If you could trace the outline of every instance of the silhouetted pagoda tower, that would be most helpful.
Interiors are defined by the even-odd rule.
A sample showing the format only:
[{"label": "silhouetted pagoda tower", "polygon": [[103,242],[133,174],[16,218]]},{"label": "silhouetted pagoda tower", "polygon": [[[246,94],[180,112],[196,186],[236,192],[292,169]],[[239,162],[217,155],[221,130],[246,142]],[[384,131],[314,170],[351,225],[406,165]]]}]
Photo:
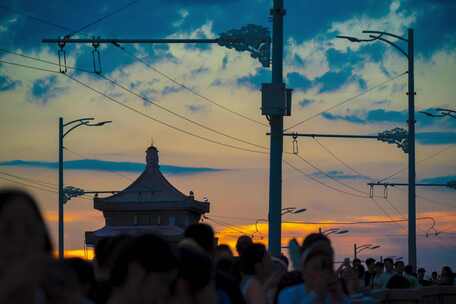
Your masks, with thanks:
[{"label": "silhouetted pagoda tower", "polygon": [[102,198],[94,197],[94,208],[103,212],[105,220],[105,226],[98,230],[85,233],[85,242],[87,247],[93,247],[99,239],[123,234],[136,235],[147,233],[154,233],[173,243],[179,241],[183,236],[185,228],[191,224],[198,222],[203,214],[209,212],[209,202],[196,201],[192,190],[187,196],[170,184],[160,171],[158,149],[152,145],[146,150],[146,168],[134,182],[125,189],[111,196]]}]

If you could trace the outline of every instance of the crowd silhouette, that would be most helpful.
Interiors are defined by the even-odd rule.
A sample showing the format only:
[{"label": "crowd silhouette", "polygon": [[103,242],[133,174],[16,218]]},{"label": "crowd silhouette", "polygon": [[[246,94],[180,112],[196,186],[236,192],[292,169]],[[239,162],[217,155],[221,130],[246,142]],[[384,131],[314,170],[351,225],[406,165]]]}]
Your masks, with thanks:
[{"label": "crowd silhouette", "polygon": [[78,258],[67,258],[61,261],[53,257],[53,247],[43,218],[34,197],[23,191],[7,189],[0,191],[0,239],[2,246],[0,261],[0,303],[69,303],[116,304],[218,303],[222,304],[237,303],[255,304],[290,303],[370,303],[374,301],[370,294],[376,290],[404,288],[423,288],[434,285],[454,285],[456,277],[449,266],[443,267],[440,274],[434,272],[427,278],[425,268],[419,268],[415,274],[413,267],[389,258],[379,261],[369,258],[363,263],[358,259],[351,261],[347,258],[337,268],[334,259],[334,250],[328,237],[317,232],[307,236],[300,245],[294,239],[290,244],[289,257],[271,257],[263,244],[257,243],[246,235],[239,237],[236,246],[237,256],[226,244],[217,244],[212,227],[204,223],[193,224],[186,229],[184,239],[177,244],[171,244],[156,235],[129,236],[125,235],[102,239],[96,244],[94,261],[88,261]]}]

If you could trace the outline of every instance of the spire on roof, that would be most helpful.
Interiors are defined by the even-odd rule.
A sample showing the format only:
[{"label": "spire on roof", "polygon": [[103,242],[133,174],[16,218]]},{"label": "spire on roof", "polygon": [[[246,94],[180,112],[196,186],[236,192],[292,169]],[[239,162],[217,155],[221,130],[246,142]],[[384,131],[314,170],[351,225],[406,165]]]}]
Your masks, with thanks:
[{"label": "spire on roof", "polygon": [[152,144],[146,151],[146,166],[149,168],[158,168],[159,164],[159,162],[158,149]]}]

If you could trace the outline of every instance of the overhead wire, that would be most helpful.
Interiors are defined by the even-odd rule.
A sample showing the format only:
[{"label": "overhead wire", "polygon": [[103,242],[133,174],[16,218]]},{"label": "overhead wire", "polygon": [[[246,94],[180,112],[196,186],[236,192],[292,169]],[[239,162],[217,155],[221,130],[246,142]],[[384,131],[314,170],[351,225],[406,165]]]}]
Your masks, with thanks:
[{"label": "overhead wire", "polygon": [[177,85],[188,91],[194,95],[230,113],[240,117],[256,124],[263,126],[268,127],[268,125],[258,120],[254,119],[239,112],[233,110],[217,102],[212,99],[205,96],[191,88],[182,83],[178,81],[174,78],[163,72],[158,69],[150,64],[142,58],[139,57],[130,52],[124,47],[120,45],[116,44],[114,45],[120,49],[128,55],[140,62],[145,66]]},{"label": "overhead wire", "polygon": [[135,0],[129,2],[125,5],[101,17],[83,26],[78,29],[73,31],[65,36],[66,39],[70,38],[70,37],[75,35],[88,28],[110,17],[123,11],[129,7],[139,2],[141,0]]},{"label": "overhead wire", "polygon": [[267,154],[267,152],[265,151],[254,150],[233,145],[214,140],[207,137],[196,134],[181,128],[177,127],[165,122],[158,119],[135,108],[125,104],[110,96],[105,93],[98,90],[85,83],[70,75],[61,73],[57,71],[32,66],[23,64],[15,63],[3,60],[0,60],[0,63],[2,63],[31,69],[48,72],[63,75],[72,80],[78,83],[82,86],[92,91],[125,108],[155,122],[177,131],[193,137],[198,138],[204,141],[237,150],[254,153],[263,154]]},{"label": "overhead wire", "polygon": [[332,110],[338,107],[356,99],[366,94],[371,91],[381,87],[385,85],[387,83],[395,80],[407,74],[409,72],[405,72],[401,73],[389,78],[386,80],[365,90],[364,90],[360,93],[354,96],[348,98],[342,101],[323,110],[313,114],[310,116],[284,129],[286,130],[283,131],[287,131],[296,127],[319,116],[325,112],[331,111]]},{"label": "overhead wire", "polygon": [[[93,75],[105,80],[127,92],[141,99],[145,102],[152,105],[177,117],[193,124],[199,127],[230,139],[252,146],[258,148],[268,150],[268,148],[264,146],[233,136],[218,130],[207,126],[203,124],[189,118],[155,102],[154,102],[145,96],[130,89],[125,86],[101,73],[96,73],[92,71],[85,69],[67,66],[68,69],[80,71]],[[38,58],[7,50],[0,48],[0,51],[7,53],[13,54],[21,57],[37,61],[56,66],[59,66],[59,64],[51,61]]]}]

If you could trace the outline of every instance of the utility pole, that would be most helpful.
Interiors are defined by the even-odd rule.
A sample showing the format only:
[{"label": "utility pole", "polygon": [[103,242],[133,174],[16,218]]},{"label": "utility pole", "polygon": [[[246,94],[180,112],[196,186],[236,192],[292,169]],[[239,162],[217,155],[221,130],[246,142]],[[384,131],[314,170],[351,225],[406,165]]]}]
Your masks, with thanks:
[{"label": "utility pole", "polygon": [[270,106],[277,109],[279,111],[266,111],[264,101],[262,109],[263,113],[269,117],[270,127],[270,164],[269,187],[269,211],[268,215],[269,223],[269,251],[272,256],[280,257],[281,245],[281,220],[282,198],[282,172],[283,140],[282,133],[283,131],[284,99],[287,94],[283,80],[283,19],[285,12],[283,4],[283,0],[274,0],[271,12],[273,25],[272,40],[272,82],[270,86],[271,91],[267,93],[264,84],[262,90],[264,94],[268,94],[270,99]]},{"label": "utility pole", "polygon": [[63,134],[64,126],[62,116],[59,119],[59,129],[58,134],[59,138],[58,143],[59,141],[58,152],[59,165],[58,180],[58,214],[58,255],[60,260],[63,260],[64,256],[64,191],[63,186],[64,188],[63,165]]},{"label": "utility pole", "polygon": [[414,79],[414,33],[413,29],[408,29],[408,37],[407,41],[408,49],[407,55],[408,61],[408,151],[408,165],[409,169],[408,176],[408,198],[409,202],[408,215],[408,238],[409,242],[408,255],[408,263],[412,265],[415,272],[417,267],[416,240],[416,189],[415,150],[415,105],[414,98],[415,100]]}]

